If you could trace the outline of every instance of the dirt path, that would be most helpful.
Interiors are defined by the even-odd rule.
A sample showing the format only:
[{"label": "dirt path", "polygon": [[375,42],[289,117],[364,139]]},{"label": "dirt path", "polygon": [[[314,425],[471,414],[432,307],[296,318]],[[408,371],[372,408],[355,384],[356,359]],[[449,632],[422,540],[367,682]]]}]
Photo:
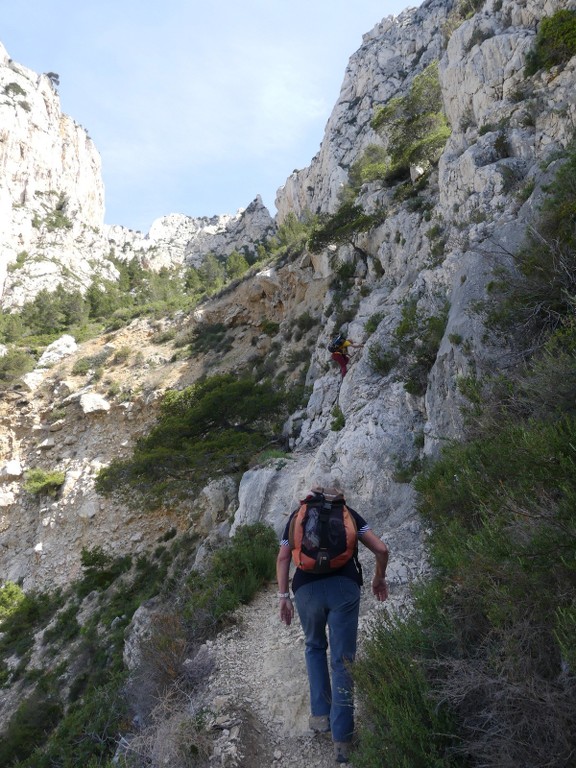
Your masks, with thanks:
[{"label": "dirt path", "polygon": [[[216,666],[208,684],[207,699],[215,717],[216,727],[222,731],[217,739],[211,766],[243,766],[253,768],[283,768],[306,765],[310,768],[334,768],[333,746],[329,735],[313,734],[308,728],[309,702],[304,656],[304,638],[297,616],[290,627],[283,626],[278,618],[276,586],[272,585],[257,596],[253,602],[239,610],[237,624],[208,645]],[[363,624],[375,604],[367,588],[363,589],[362,604]]]}]

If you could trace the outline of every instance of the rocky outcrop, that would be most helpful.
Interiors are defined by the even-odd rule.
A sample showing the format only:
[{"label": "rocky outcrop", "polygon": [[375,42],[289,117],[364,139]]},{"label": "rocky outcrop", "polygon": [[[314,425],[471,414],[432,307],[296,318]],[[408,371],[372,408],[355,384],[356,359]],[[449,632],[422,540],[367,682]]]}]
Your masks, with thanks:
[{"label": "rocky outcrop", "polygon": [[236,250],[253,262],[258,256],[258,245],[264,243],[276,233],[276,224],[259,196],[247,208],[238,210],[234,215],[227,214],[210,217],[191,217],[180,214],[172,214],[155,220],[146,236],[120,226],[106,228],[106,234],[115,253],[122,260],[138,259],[145,268],[157,271],[161,268],[172,268],[184,265],[199,266],[206,255],[211,253],[223,259]]},{"label": "rocky outcrop", "polygon": [[388,16],[363,36],[362,46],[351,57],[346,69],[339,97],[328,121],[320,150],[307,168],[293,173],[279,190],[275,201],[280,223],[291,211],[299,216],[308,210],[314,213],[322,211],[333,212],[339,203],[339,195],[343,186],[347,184],[349,168],[369,144],[383,144],[382,140],[370,126],[375,107],[406,91],[414,76],[442,54],[443,38],[441,28],[451,6],[446,0],[426,1],[419,9],[409,8],[396,17]]},{"label": "rocky outcrop", "polygon": [[96,271],[111,279],[116,277],[116,271],[105,257],[109,248],[100,234],[104,217],[104,188],[102,182],[100,156],[84,128],[62,113],[53,78],[45,74],[38,74],[14,62],[0,44],[0,111],[2,128],[0,132],[0,294],[3,307],[17,307],[32,299],[41,288],[53,289],[61,282],[67,287],[87,287]]}]

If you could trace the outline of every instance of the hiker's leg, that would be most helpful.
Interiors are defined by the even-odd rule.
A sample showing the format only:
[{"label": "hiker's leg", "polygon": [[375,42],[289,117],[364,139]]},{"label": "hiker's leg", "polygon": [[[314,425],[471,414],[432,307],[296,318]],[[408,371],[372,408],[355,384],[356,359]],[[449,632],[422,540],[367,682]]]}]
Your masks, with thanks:
[{"label": "hiker's leg", "polygon": [[342,353],[336,352],[332,354],[332,359],[338,363],[342,377],[344,377],[347,371],[347,365],[349,358]]},{"label": "hiker's leg", "polygon": [[331,693],[330,678],[327,659],[327,641],[326,632],[327,610],[324,598],[324,591],[321,587],[323,580],[303,585],[295,592],[295,600],[300,620],[305,636],[305,655],[310,692],[311,714],[315,716],[329,716],[330,712]]},{"label": "hiker's leg", "polygon": [[354,728],[354,716],[353,683],[349,665],[354,661],[356,652],[360,595],[360,587],[351,579],[340,575],[326,579],[331,590],[331,608],[328,615],[332,693],[332,703],[330,720],[333,739],[336,742],[347,742],[351,740]]}]

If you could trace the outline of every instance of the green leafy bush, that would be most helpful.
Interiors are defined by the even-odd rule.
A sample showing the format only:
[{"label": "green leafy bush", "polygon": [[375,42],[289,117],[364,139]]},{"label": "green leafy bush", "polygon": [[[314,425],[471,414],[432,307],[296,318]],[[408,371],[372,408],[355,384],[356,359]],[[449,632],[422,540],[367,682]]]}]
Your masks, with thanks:
[{"label": "green leafy bush", "polygon": [[409,91],[406,95],[396,97],[377,109],[371,123],[372,127],[386,138],[390,161],[390,166],[386,176],[390,184],[407,174],[410,165],[421,165],[426,169],[437,162],[451,132],[444,113],[439,107],[442,103],[438,67],[438,62],[433,62],[422,72],[415,76]]},{"label": "green leafy bush", "polygon": [[35,362],[34,357],[27,351],[20,349],[9,349],[6,354],[0,357],[0,389],[8,387],[17,379],[34,368]]},{"label": "green leafy bush", "polygon": [[260,587],[274,577],[277,548],[277,539],[273,530],[261,522],[252,525],[239,527],[229,544],[215,551],[212,557],[207,571],[200,573],[194,571],[187,582],[188,594],[184,608],[184,614],[189,631],[196,640],[202,640],[219,629],[232,611],[241,604],[249,601]]},{"label": "green leafy bush", "polygon": [[106,589],[121,575],[129,570],[131,566],[131,558],[127,556],[115,558],[105,552],[100,545],[91,549],[83,548],[81,552],[81,561],[84,573],[82,580],[78,582],[77,589],[78,596],[83,597],[94,590],[100,591]]},{"label": "green leafy bush", "polygon": [[382,376],[386,376],[398,362],[398,355],[390,350],[386,350],[381,344],[376,342],[370,345],[368,349],[368,358],[370,366],[374,371]]},{"label": "green leafy bush", "polygon": [[25,597],[24,593],[20,586],[10,581],[5,581],[0,587],[0,623],[2,621],[16,611],[18,607]]},{"label": "green leafy bush", "polygon": [[576,10],[561,9],[551,16],[543,19],[538,32],[534,48],[528,55],[525,71],[526,76],[530,76],[536,73],[539,69],[543,68],[548,70],[555,66],[564,64],[576,54]]},{"label": "green leafy bush", "polygon": [[307,241],[308,249],[313,253],[318,253],[331,244],[353,243],[354,237],[358,234],[370,230],[383,220],[381,216],[366,214],[361,206],[350,202],[342,203],[334,214],[320,216]]},{"label": "green leafy bush", "polygon": [[385,316],[383,312],[378,312],[371,315],[369,319],[364,323],[364,329],[366,333],[371,334],[375,332],[384,316]]},{"label": "green leafy bush", "polygon": [[37,496],[45,495],[56,496],[61,486],[64,484],[66,476],[64,472],[60,471],[46,471],[39,468],[33,468],[24,472],[24,488],[27,492]]},{"label": "green leafy bush", "polygon": [[332,420],[329,428],[333,431],[340,431],[344,428],[345,424],[345,417],[340,407],[337,404],[332,410],[331,414],[332,416]]},{"label": "green leafy bush", "polygon": [[284,394],[268,382],[257,383],[250,377],[239,378],[229,373],[211,377],[181,391],[169,391],[162,401],[160,419],[148,435],[139,441],[131,459],[116,461],[99,473],[96,482],[98,492],[110,494],[116,492],[126,496],[128,501],[153,505],[193,498],[199,487],[218,475],[240,472],[247,468],[250,458],[273,438],[286,407]]},{"label": "green leafy bush", "polygon": [[34,645],[34,631],[39,629],[46,625],[64,601],[59,590],[48,595],[37,592],[30,592],[16,597],[11,606],[2,618],[0,626],[2,634],[0,638],[0,656],[4,657],[14,654],[22,656]]},{"label": "green leafy bush", "polygon": [[450,735],[453,731],[448,710],[433,699],[427,675],[427,658],[431,656],[438,629],[429,633],[428,628],[419,625],[418,615],[405,619],[395,618],[383,612],[372,628],[360,659],[355,663],[353,670],[360,710],[359,727],[360,745],[354,756],[354,765],[360,768],[375,768],[379,766],[398,766],[404,768],[448,768],[459,764],[455,757],[450,754],[456,738]]},{"label": "green leafy bush", "polygon": [[354,162],[350,168],[348,180],[353,190],[357,192],[364,183],[385,178],[387,173],[390,169],[390,159],[388,151],[383,147],[379,145],[372,144],[367,147],[359,159]]},{"label": "green leafy bush", "polygon": [[229,280],[233,280],[237,279],[244,275],[249,268],[249,264],[244,256],[236,251],[233,251],[228,257],[226,261],[226,274]]},{"label": "green leafy bush", "polygon": [[50,732],[56,725],[62,716],[63,708],[61,703],[56,697],[36,692],[26,699],[22,701],[11,720],[9,729],[0,741],[0,765],[20,765],[22,761],[28,758],[38,746],[44,744]]},{"label": "green leafy bush", "polygon": [[204,323],[193,329],[190,335],[190,352],[192,356],[212,352],[220,354],[224,354],[232,348],[233,341],[229,336],[227,339],[228,327],[221,323]]},{"label": "green leafy bush", "polygon": [[270,320],[266,318],[260,322],[260,330],[264,333],[269,336],[274,336],[278,334],[280,328],[279,323]]},{"label": "green leafy bush", "polygon": [[467,444],[446,449],[443,458],[415,481],[424,515],[434,522],[432,557],[438,573],[439,587],[445,596],[443,612],[450,620],[450,647],[435,678],[438,697],[449,704],[456,718],[459,733],[466,734],[464,750],[479,762],[493,762],[498,755],[509,754],[511,762],[530,765],[563,764],[575,746],[568,724],[576,699],[574,687],[560,683],[564,659],[575,656],[574,610],[575,598],[573,553],[576,545],[574,446],[576,420],[568,418],[549,422],[500,422],[496,430]]},{"label": "green leafy bush", "polygon": [[436,359],[437,354],[446,326],[449,307],[444,304],[439,314],[423,318],[419,312],[415,301],[409,301],[402,307],[402,318],[395,331],[394,336],[401,366],[401,374],[405,379],[405,388],[411,395],[422,396],[426,390],[428,375]]},{"label": "green leafy bush", "polygon": [[306,211],[300,220],[293,212],[288,213],[279,226],[276,235],[270,239],[260,259],[264,261],[274,259],[292,259],[304,252],[310,233],[316,221],[316,217],[312,216],[309,211]]},{"label": "green leafy bush", "polygon": [[573,224],[576,213],[576,147],[571,145],[549,189],[549,193],[542,204],[538,219],[528,232],[525,245],[514,256],[516,271],[508,270],[499,272],[491,288],[492,295],[488,303],[488,322],[491,327],[512,335],[516,343],[533,345],[536,338],[550,334],[573,314],[574,300],[576,293],[576,231]]},{"label": "green leafy bush", "polygon": [[4,93],[8,95],[20,95],[25,96],[26,92],[19,84],[15,82],[11,82],[4,86]]}]

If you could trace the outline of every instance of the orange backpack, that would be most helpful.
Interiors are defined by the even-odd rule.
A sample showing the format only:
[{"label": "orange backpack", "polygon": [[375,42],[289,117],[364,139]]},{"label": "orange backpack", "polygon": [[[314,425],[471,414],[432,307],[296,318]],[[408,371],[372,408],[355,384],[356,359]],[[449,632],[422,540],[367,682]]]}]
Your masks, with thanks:
[{"label": "orange backpack", "polygon": [[351,558],[356,557],[358,544],[357,526],[353,516],[342,498],[329,501],[321,494],[317,493],[311,498],[304,500],[292,517],[289,528],[289,544],[292,551],[292,558],[295,565],[302,570],[314,573],[326,573],[344,566]]}]

